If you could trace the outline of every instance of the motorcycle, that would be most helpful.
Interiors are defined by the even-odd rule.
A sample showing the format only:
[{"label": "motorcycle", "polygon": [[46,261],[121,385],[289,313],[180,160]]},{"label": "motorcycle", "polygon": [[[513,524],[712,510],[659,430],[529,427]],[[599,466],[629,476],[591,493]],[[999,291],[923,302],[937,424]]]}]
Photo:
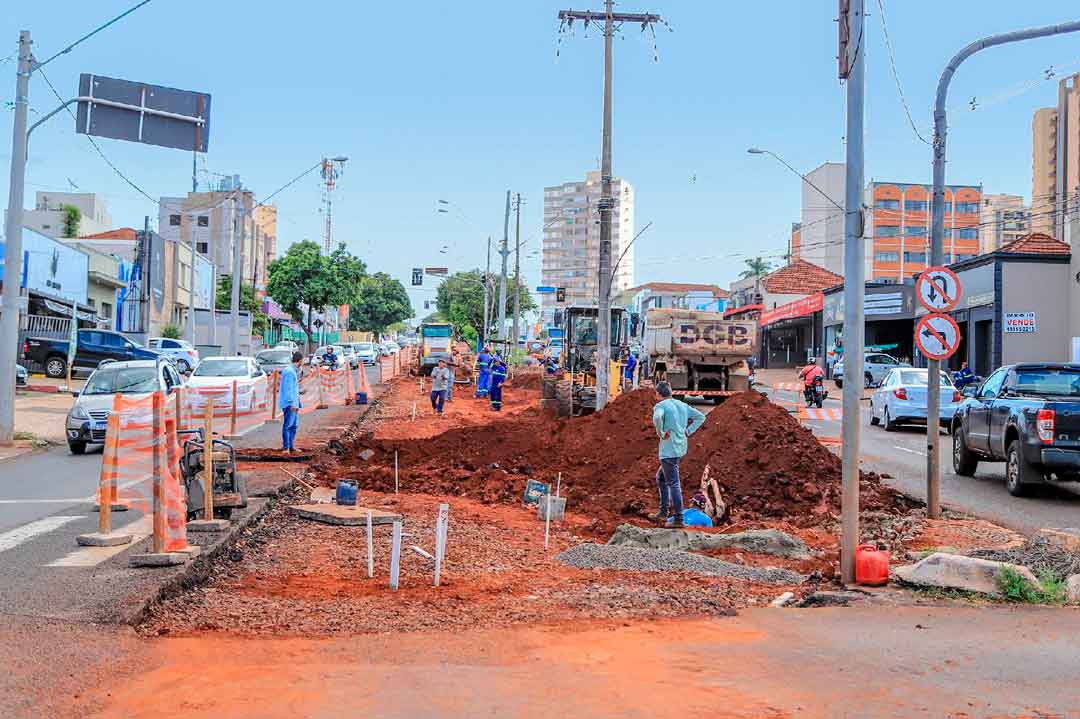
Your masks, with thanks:
[{"label": "motorcycle", "polygon": [[828,392],[825,390],[823,377],[817,376],[813,381],[811,385],[804,388],[804,397],[807,403],[807,408],[816,405],[817,408],[822,408],[824,400],[828,397]]}]

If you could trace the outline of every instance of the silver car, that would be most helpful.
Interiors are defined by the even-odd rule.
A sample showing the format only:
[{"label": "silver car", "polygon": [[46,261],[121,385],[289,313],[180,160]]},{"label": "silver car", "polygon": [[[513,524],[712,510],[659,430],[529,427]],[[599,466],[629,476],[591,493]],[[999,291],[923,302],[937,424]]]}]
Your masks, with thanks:
[{"label": "silver car", "polygon": [[118,393],[130,397],[145,396],[155,391],[171,392],[175,388],[183,385],[183,381],[172,364],[163,360],[138,360],[103,363],[91,374],[82,390],[71,393],[76,399],[67,416],[65,426],[68,445],[72,454],[83,455],[88,444],[102,444],[105,440],[107,421],[113,405],[113,396]]},{"label": "silver car", "polygon": [[[898,367],[910,367],[910,364],[900,361],[887,354],[878,352],[869,352],[864,355],[864,388],[880,386],[889,372]],[[841,357],[833,367],[832,376],[837,387],[842,389],[843,383],[845,358]]]},{"label": "silver car", "polygon": [[199,355],[197,350],[185,340],[159,337],[148,338],[147,347],[151,349],[156,350],[170,359],[179,372],[186,375],[199,364]]},{"label": "silver car", "polygon": [[[898,368],[889,372],[879,388],[872,393],[870,403],[870,425],[884,425],[886,431],[895,431],[900,424],[926,424],[928,406],[928,369]],[[939,373],[941,389],[940,415],[942,426],[948,428],[962,399],[947,373]]]},{"label": "silver car", "polygon": [[359,361],[361,361],[366,365],[373,365],[377,362],[378,356],[375,344],[371,342],[353,342],[352,346]]},{"label": "silver car", "polygon": [[291,365],[293,351],[285,347],[276,347],[274,348],[261,350],[256,354],[255,359],[256,363],[260,369],[268,375],[276,371],[280,371]]}]

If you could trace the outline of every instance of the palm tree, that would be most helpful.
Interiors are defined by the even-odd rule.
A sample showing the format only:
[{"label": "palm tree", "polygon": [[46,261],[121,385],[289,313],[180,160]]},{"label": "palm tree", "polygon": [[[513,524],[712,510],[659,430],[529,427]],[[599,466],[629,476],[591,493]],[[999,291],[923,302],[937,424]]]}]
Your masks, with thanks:
[{"label": "palm tree", "polygon": [[763,259],[762,257],[749,258],[744,260],[746,267],[740,274],[740,279],[745,279],[753,277],[759,279],[773,271],[772,263]]}]

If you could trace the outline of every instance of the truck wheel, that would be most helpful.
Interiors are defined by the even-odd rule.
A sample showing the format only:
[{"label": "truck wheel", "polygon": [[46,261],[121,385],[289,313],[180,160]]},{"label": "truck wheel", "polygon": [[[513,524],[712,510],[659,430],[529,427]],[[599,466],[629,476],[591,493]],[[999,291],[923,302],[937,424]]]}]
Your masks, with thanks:
[{"label": "truck wheel", "polygon": [[967,447],[965,435],[961,427],[958,426],[953,429],[953,467],[955,474],[969,477],[974,476],[978,464],[978,460],[975,454]]},{"label": "truck wheel", "polygon": [[834,382],[835,384],[838,389],[842,389],[843,387],[843,382],[842,378],[838,377],[834,377]]},{"label": "truck wheel", "polygon": [[1023,458],[1021,445],[1019,440],[1013,440],[1007,449],[1006,470],[1006,487],[1010,495],[1017,497],[1028,496],[1031,492],[1033,484],[1041,481],[1042,477],[1038,470]]},{"label": "truck wheel", "polygon": [[556,382],[555,387],[555,404],[558,417],[570,417],[572,408],[572,380],[561,380]]},{"label": "truck wheel", "polygon": [[54,378],[66,377],[66,362],[58,356],[51,356],[46,360],[45,369],[47,376]]}]

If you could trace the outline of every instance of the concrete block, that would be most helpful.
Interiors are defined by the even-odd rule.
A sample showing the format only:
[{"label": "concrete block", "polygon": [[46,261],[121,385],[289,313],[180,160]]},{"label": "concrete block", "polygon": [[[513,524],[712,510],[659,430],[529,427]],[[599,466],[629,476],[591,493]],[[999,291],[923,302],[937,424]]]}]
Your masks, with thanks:
[{"label": "concrete block", "polygon": [[184,555],[189,559],[193,559],[201,554],[202,547],[195,545],[187,545],[186,547],[179,549],[173,550],[173,553],[178,553]]},{"label": "concrete block", "polygon": [[311,490],[310,499],[310,503],[315,504],[325,504],[336,503],[336,492],[334,488],[318,486]]},{"label": "concrete block", "polygon": [[[552,496],[550,499],[551,509],[551,520],[563,520],[565,513],[566,501],[566,497],[556,497]],[[537,505],[538,511],[538,518],[542,521],[547,521],[547,514],[548,500],[546,496],[541,498]]]},{"label": "concrete block", "polygon": [[77,544],[81,546],[100,547],[109,547],[118,546],[131,543],[133,538],[132,534],[126,534],[119,532],[105,533],[96,532],[76,536]]},{"label": "concrete block", "polygon": [[389,525],[396,521],[402,521],[402,515],[377,509],[348,505],[326,504],[307,504],[303,505],[292,505],[287,509],[290,513],[303,518],[328,524],[340,526],[366,526],[368,512],[371,512],[373,525]]},{"label": "concrete block", "polygon": [[[129,511],[129,506],[125,504],[114,504],[110,505],[110,512],[122,512]],[[100,504],[95,503],[93,510],[95,512],[100,512]]]},{"label": "concrete block", "polygon": [[893,571],[900,580],[910,584],[954,589],[982,593],[996,596],[1000,594],[997,579],[1002,569],[1008,567],[1025,579],[1034,587],[1041,589],[1041,584],[1028,568],[1014,564],[958,555],[935,553],[916,563],[900,567]]},{"label": "concrete block", "polygon": [[780,595],[770,602],[770,606],[775,607],[783,607],[790,603],[794,598],[794,592],[785,592]]},{"label": "concrete block", "polygon": [[1080,528],[1042,528],[1033,537],[1034,540],[1044,540],[1050,545],[1058,547],[1074,552],[1080,552]]},{"label": "concrete block", "polygon": [[165,552],[161,553],[149,553],[132,555],[129,560],[130,567],[162,567],[177,566],[185,563],[189,558],[187,554],[176,552]]},{"label": "concrete block", "polygon": [[1080,604],[1080,574],[1069,575],[1066,581],[1066,589],[1067,593],[1066,597],[1069,604]]},{"label": "concrete block", "polygon": [[230,520],[220,519],[200,519],[188,521],[186,527],[188,532],[215,532],[226,531],[231,525]]}]

